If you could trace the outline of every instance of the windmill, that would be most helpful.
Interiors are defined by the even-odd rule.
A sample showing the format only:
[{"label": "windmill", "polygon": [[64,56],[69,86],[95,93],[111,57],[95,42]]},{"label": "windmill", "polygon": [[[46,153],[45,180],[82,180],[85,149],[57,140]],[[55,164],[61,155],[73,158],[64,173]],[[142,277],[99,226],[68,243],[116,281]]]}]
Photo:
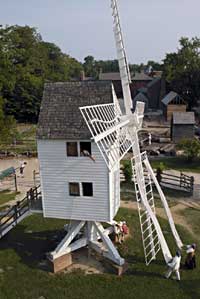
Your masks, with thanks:
[{"label": "windmill", "polygon": [[92,135],[93,139],[97,145],[110,172],[115,168],[119,168],[120,161],[131,148],[133,155],[131,160],[137,201],[145,259],[147,266],[155,257],[161,248],[166,263],[168,263],[172,256],[164,236],[156,215],[155,205],[152,185],[152,181],[157,189],[169,222],[172,233],[176,242],[177,247],[181,248],[183,244],[178,234],[169,208],[166,199],[151,167],[146,152],[141,153],[139,145],[138,133],[141,128],[144,114],[144,103],[138,101],[134,113],[132,111],[132,102],[130,88],[131,78],[124,45],[117,3],[117,0],[111,0],[111,5],[113,20],[113,25],[120,73],[122,86],[125,109],[125,114],[122,114],[115,94],[113,89],[114,102],[111,106],[106,104],[81,107],[80,109],[86,123]]}]

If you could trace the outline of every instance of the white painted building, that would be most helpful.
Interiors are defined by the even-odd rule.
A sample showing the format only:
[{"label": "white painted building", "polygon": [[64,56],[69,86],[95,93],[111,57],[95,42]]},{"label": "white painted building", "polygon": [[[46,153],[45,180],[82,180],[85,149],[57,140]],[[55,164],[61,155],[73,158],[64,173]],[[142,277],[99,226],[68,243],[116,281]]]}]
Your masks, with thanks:
[{"label": "white painted building", "polygon": [[77,220],[96,221],[103,222],[112,221],[118,210],[120,203],[120,176],[119,165],[110,172],[97,146],[91,139],[91,135],[80,112],[79,107],[83,106],[105,104],[113,102],[113,93],[111,82],[107,81],[84,81],[79,82],[52,83],[46,84],[43,97],[39,119],[37,139],[41,181],[43,208],[44,217]]}]

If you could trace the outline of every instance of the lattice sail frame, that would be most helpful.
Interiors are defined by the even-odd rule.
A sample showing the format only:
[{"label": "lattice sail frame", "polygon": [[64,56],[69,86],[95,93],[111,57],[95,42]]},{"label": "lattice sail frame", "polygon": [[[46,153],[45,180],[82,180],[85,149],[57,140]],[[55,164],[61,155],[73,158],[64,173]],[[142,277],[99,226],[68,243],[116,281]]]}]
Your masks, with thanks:
[{"label": "lattice sail frame", "polygon": [[120,161],[129,150],[131,148],[132,144],[130,137],[129,127],[128,126],[129,120],[123,119],[121,110],[116,100],[114,103],[108,104],[96,105],[90,106],[80,107],[81,112],[88,127],[91,133],[93,138],[97,145],[109,169],[112,170],[115,165]]},{"label": "lattice sail frame", "polygon": [[[135,188],[139,216],[142,238],[144,252],[145,260],[147,267],[151,262],[152,260],[156,259],[156,254],[160,251],[161,247],[159,237],[157,233],[156,229],[150,216],[142,201],[142,199],[138,185],[136,175],[135,162],[133,157],[131,161],[132,164],[133,176]],[[147,158],[146,157],[145,153],[141,153],[141,157],[144,174],[143,179],[142,177],[142,182],[145,187],[145,189],[146,197],[150,207],[154,214],[156,214],[154,198],[152,186],[151,177],[148,171],[143,163],[143,159]]]}]

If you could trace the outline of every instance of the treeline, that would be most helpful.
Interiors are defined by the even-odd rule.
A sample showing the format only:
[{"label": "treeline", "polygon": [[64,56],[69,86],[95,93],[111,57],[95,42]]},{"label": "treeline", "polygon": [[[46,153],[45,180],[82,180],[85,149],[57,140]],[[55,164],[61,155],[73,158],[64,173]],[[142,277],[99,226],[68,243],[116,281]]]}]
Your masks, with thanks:
[{"label": "treeline", "polygon": [[[20,122],[37,122],[42,95],[44,83],[49,82],[73,80],[79,80],[83,69],[87,77],[98,78],[100,71],[105,72],[118,72],[118,60],[97,60],[92,56],[87,56],[82,63],[62,52],[55,44],[43,41],[41,36],[36,29],[28,26],[15,26],[0,26],[0,127],[0,141],[1,139],[1,132],[3,127],[12,127],[14,123],[14,118]],[[162,70],[169,85],[169,89],[176,91],[185,98],[191,106],[196,105],[200,97],[200,39],[196,38],[189,39],[181,37],[179,49],[174,53],[168,53],[161,64],[153,61],[148,61],[145,65],[130,64],[130,69],[132,73],[141,71],[150,67],[156,70]]]},{"label": "treeline", "polygon": [[[101,72],[119,72],[118,60],[97,60],[92,56],[88,56],[84,58],[84,61],[83,66],[86,76],[91,77],[98,79],[100,71]],[[150,68],[158,71],[162,71],[164,67],[162,63],[158,63],[154,61],[150,60],[146,64],[140,63],[142,64],[129,64],[130,71],[132,74],[146,70]]]}]

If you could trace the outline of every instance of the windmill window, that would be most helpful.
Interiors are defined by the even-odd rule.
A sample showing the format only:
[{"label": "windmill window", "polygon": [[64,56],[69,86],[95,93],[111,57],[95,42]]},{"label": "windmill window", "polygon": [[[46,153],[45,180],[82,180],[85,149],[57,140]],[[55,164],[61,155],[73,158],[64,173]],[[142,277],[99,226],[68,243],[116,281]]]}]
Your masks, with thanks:
[{"label": "windmill window", "polygon": [[91,155],[91,142],[80,142],[80,155],[83,156],[87,156]]},{"label": "windmill window", "polygon": [[69,183],[69,195],[72,196],[80,196],[80,190],[79,183]]},{"label": "windmill window", "polygon": [[91,183],[82,183],[82,188],[83,196],[85,196],[92,197],[93,195],[93,184]]},{"label": "windmill window", "polygon": [[67,156],[70,157],[77,157],[78,155],[78,146],[77,142],[68,142],[66,143],[67,151]]}]

